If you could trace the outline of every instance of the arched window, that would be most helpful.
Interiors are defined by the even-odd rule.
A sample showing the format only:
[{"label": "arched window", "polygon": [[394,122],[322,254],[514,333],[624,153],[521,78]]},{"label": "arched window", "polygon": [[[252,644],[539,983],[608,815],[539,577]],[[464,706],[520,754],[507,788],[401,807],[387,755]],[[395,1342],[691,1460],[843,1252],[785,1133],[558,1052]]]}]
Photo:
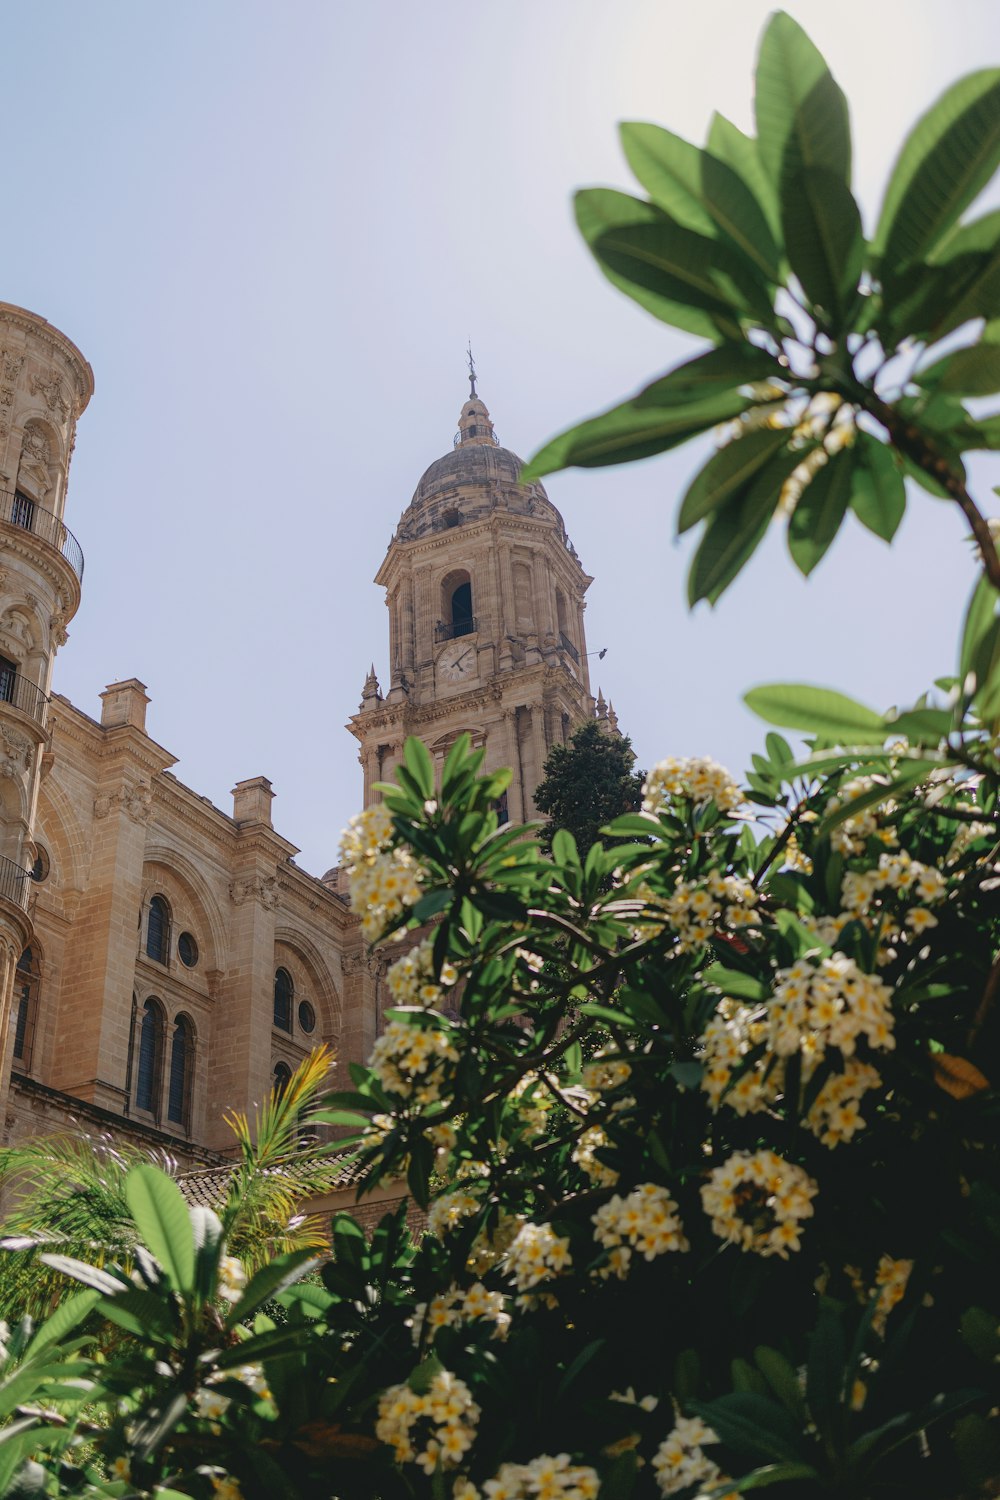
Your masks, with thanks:
[{"label": "arched window", "polygon": [[192,1023],[186,1016],[181,1015],[176,1018],[171,1045],[170,1073],[168,1095],[167,1119],[185,1127],[188,1122],[188,1106],[193,1070],[194,1036]]},{"label": "arched window", "polygon": [[150,899],[147,923],[146,952],[147,956],[162,964],[166,964],[169,948],[170,911],[166,900],[157,894]]},{"label": "arched window", "polygon": [[157,1114],[159,1101],[159,1087],[162,1068],[163,1039],[164,1027],[162,1008],[157,1000],[151,997],[144,1002],[140,1029],[136,1092],[136,1107]]},{"label": "arched window", "polygon": [[286,1063],[279,1061],[274,1065],[272,1081],[272,1092],[279,1097],[283,1094],[291,1079],[291,1070]]},{"label": "arched window", "polygon": [[286,969],[280,967],[275,971],[273,999],[274,1003],[273,1018],[273,1026],[291,1034],[292,1025],[294,986],[291,976]]},{"label": "arched window", "polygon": [[472,633],[474,628],[472,602],[471,581],[465,581],[456,587],[451,598],[451,625],[453,637],[459,637]]},{"label": "arched window", "polygon": [[29,946],[23,951],[17,964],[13,999],[16,1011],[14,1045],[13,1054],[15,1063],[25,1070],[30,1067],[32,1047],[36,1021],[39,975],[38,953]]}]

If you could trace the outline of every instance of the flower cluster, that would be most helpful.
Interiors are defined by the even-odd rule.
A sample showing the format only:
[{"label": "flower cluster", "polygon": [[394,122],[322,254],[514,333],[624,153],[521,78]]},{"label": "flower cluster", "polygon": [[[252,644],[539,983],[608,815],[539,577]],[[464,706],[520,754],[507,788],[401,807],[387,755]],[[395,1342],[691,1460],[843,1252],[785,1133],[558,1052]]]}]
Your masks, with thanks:
[{"label": "flower cluster", "polygon": [[770,1049],[783,1058],[800,1051],[805,1059],[822,1057],[828,1046],[837,1047],[844,1056],[852,1055],[861,1036],[874,1048],[891,1049],[894,1045],[890,988],[877,978],[862,971],[853,959],[837,952],[828,958],[803,958],[787,970],[779,971],[769,1013]]},{"label": "flower cluster", "polygon": [[427,1233],[436,1238],[441,1238],[463,1220],[477,1213],[481,1207],[480,1201],[471,1194],[462,1190],[452,1190],[434,1199],[429,1208],[426,1227]]},{"label": "flower cluster", "polygon": [[572,1153],[572,1159],[597,1186],[614,1186],[619,1176],[618,1172],[599,1159],[595,1153],[609,1144],[608,1136],[601,1126],[595,1125],[586,1129],[578,1139]]},{"label": "flower cluster", "polygon": [[439,1005],[446,987],[452,986],[457,978],[457,970],[448,962],[442,966],[440,976],[435,976],[433,961],[433,938],[427,937],[388,968],[386,980],[394,1004],[398,1006],[421,1006],[432,1009]]},{"label": "flower cluster", "polygon": [[787,1259],[788,1251],[800,1249],[799,1234],[803,1220],[813,1216],[812,1200],[819,1188],[802,1168],[787,1162],[767,1149],[753,1153],[737,1152],[710,1174],[709,1180],[701,1189],[702,1205],[712,1221],[712,1229],[723,1240],[765,1257],[776,1255]]},{"label": "flower cluster", "polygon": [[340,850],[345,869],[350,878],[352,902],[360,914],[363,935],[370,942],[377,941],[386,926],[419,898],[422,871],[412,853],[407,849],[390,847],[393,831],[391,817],[383,805],[378,804],[355,816],[341,837]]},{"label": "flower cluster", "polygon": [[238,1302],[247,1283],[247,1277],[244,1267],[238,1258],[230,1255],[223,1255],[220,1259],[218,1269],[217,1293],[220,1299],[231,1304]]},{"label": "flower cluster", "polygon": [[678,1415],[674,1428],[658,1448],[652,1462],[661,1496],[670,1496],[695,1484],[706,1486],[724,1481],[720,1468],[703,1452],[704,1447],[719,1442],[715,1432],[699,1418],[685,1418]]},{"label": "flower cluster", "polygon": [[833,1073],[824,1083],[806,1116],[805,1123],[822,1144],[831,1149],[837,1145],[850,1140],[856,1132],[867,1124],[860,1114],[860,1101],[865,1094],[881,1086],[881,1076],[875,1068],[853,1057],[846,1060],[843,1073]]},{"label": "flower cluster", "polygon": [[397,1463],[415,1462],[429,1475],[438,1467],[456,1466],[472,1444],[480,1411],[466,1384],[449,1371],[442,1369],[433,1375],[426,1391],[419,1393],[406,1384],[392,1386],[384,1391],[379,1401],[376,1436],[392,1448]]},{"label": "flower cluster", "polygon": [[918,897],[922,905],[911,907],[905,922],[918,935],[926,929],[936,925],[936,919],[927,908],[942,901],[946,894],[946,880],[939,870],[915,860],[904,850],[881,854],[877,868],[861,872],[849,871],[843,876],[841,898],[845,913],[851,918],[864,918],[875,901],[883,892],[889,891],[908,898]]},{"label": "flower cluster", "polygon": [[569,1454],[563,1453],[554,1456],[542,1455],[526,1464],[504,1463],[495,1477],[485,1483],[481,1493],[467,1478],[457,1481],[453,1490],[453,1500],[511,1500],[596,1500],[600,1485],[599,1476],[593,1468],[571,1464]]},{"label": "flower cluster", "polygon": [[[894,1045],[891,991],[881,980],[860,970],[855,961],[839,953],[827,958],[806,958],[779,973],[772,1001],[766,1006],[754,1007],[723,998],[702,1037],[705,1061],[702,1085],[714,1110],[724,1103],[741,1115],[767,1108],[781,1097],[785,1086],[786,1060],[797,1053],[801,1059],[800,1081],[803,1090],[830,1047],[838,1049],[844,1062],[843,1070],[827,1079],[805,1118],[808,1126],[828,1148],[850,1139],[864,1124],[858,1105],[864,1094],[882,1083],[877,1069],[854,1058],[860,1037],[872,1048],[891,1049]],[[744,1068],[747,1054],[763,1045],[765,1052],[752,1068]]]},{"label": "flower cluster", "polygon": [[466,1290],[454,1285],[436,1296],[429,1303],[418,1303],[415,1309],[413,1323],[413,1341],[418,1344],[426,1329],[432,1339],[438,1328],[458,1326],[464,1323],[476,1321],[488,1322],[494,1325],[492,1337],[504,1338],[512,1320],[506,1311],[504,1297],[500,1292],[488,1290],[478,1281]]},{"label": "flower cluster", "polygon": [[582,1084],[588,1090],[598,1093],[611,1091],[629,1079],[631,1072],[631,1064],[622,1058],[606,1055],[603,1051],[598,1053],[582,1068]]},{"label": "flower cluster", "polygon": [[270,1399],[271,1395],[260,1363],[251,1363],[232,1369],[228,1368],[216,1370],[196,1392],[194,1398],[195,1409],[198,1415],[209,1421],[216,1436],[221,1430],[218,1424],[230,1405],[231,1398],[214,1388],[219,1382],[237,1380],[250,1389],[259,1399]]},{"label": "flower cluster", "polygon": [[914,1263],[912,1260],[897,1260],[883,1253],[876,1272],[874,1291],[878,1290],[878,1300],[875,1318],[872,1323],[878,1331],[883,1331],[888,1315],[901,1300],[905,1294]]},{"label": "flower cluster", "polygon": [[[831,847],[843,855],[858,855],[864,853],[869,839],[876,837],[888,847],[895,847],[898,842],[894,829],[882,825],[885,819],[895,812],[896,804],[888,798],[880,803],[857,810],[837,824],[830,834]],[[858,799],[879,784],[874,777],[861,776],[843,784],[836,795],[830,798],[825,807],[824,816],[829,816]]]},{"label": "flower cluster", "polygon": [[440,1098],[441,1065],[446,1062],[458,1062],[459,1054],[446,1031],[438,1027],[414,1026],[395,1020],[389,1022],[383,1034],[377,1039],[369,1061],[370,1067],[386,1091],[419,1105],[433,1103]]},{"label": "flower cluster", "polygon": [[611,1251],[608,1272],[624,1279],[628,1271],[633,1249],[638,1251],[648,1262],[668,1251],[687,1251],[690,1247],[684,1235],[676,1204],[665,1188],[653,1183],[643,1183],[625,1196],[615,1195],[592,1216],[597,1242]]},{"label": "flower cluster", "polygon": [[514,1281],[519,1291],[524,1292],[552,1278],[571,1265],[572,1259],[569,1250],[569,1239],[557,1236],[549,1224],[539,1224],[528,1222],[521,1227],[507,1250],[504,1258],[506,1271]]},{"label": "flower cluster", "polygon": [[728,771],[712,759],[704,757],[682,758],[669,757],[655,765],[649,773],[643,788],[643,811],[657,813],[673,798],[685,798],[702,807],[713,801],[721,812],[732,811],[741,805],[744,799],[739,787]]},{"label": "flower cluster", "polygon": [[757,893],[749,882],[737,876],[724,876],[715,870],[703,881],[677,881],[673,893],[663,898],[643,882],[636,891],[656,913],[652,921],[644,914],[639,935],[655,936],[666,926],[658,914],[665,914],[678,939],[678,951],[685,952],[697,948],[709,940],[718,928],[742,929],[759,924]]}]

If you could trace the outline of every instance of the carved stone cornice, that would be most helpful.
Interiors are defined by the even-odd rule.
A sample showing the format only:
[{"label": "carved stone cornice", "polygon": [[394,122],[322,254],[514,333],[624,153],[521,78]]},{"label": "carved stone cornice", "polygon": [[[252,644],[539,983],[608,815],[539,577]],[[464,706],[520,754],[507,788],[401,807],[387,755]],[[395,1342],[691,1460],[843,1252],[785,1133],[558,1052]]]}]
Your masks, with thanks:
[{"label": "carved stone cornice", "polygon": [[63,361],[69,364],[76,378],[73,407],[73,414],[76,418],[85,408],[94,390],[93,373],[89,364],[75,344],[65,335],[45,320],[12,304],[0,303],[0,324],[19,329],[51,350]]},{"label": "carved stone cornice", "polygon": [[5,524],[0,524],[0,548],[6,555],[22,558],[47,579],[55,591],[63,595],[65,603],[64,620],[71,620],[79,607],[81,595],[80,581],[71,565],[56,548],[32,532]]}]

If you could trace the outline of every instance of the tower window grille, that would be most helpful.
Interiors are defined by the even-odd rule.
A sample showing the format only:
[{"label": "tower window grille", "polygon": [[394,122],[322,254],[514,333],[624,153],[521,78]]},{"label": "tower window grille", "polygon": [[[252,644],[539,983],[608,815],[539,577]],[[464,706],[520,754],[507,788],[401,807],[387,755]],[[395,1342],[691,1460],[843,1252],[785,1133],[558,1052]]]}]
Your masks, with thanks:
[{"label": "tower window grille", "polygon": [[274,1001],[273,1022],[275,1027],[289,1033],[292,1031],[292,1025],[294,986],[291,976],[286,969],[280,967],[275,972],[273,997]]},{"label": "tower window grille", "polygon": [[32,531],[35,508],[35,503],[32,498],[20,490],[15,490],[11,513],[11,520],[12,524]]},{"label": "tower window grille", "polygon": [[136,1093],[136,1105],[140,1109],[155,1113],[157,1109],[163,1045],[163,1016],[158,1001],[151,997],[144,1004],[140,1030]]},{"label": "tower window grille", "polygon": [[147,924],[146,951],[147,956],[162,964],[167,963],[170,913],[168,905],[164,898],[157,895],[150,900]]},{"label": "tower window grille", "polygon": [[16,1011],[13,1055],[15,1061],[25,1068],[30,1066],[32,1043],[36,1015],[39,967],[37,957],[30,946],[21,953],[16,970],[14,996]]},{"label": "tower window grille", "polygon": [[167,1120],[184,1126],[187,1122],[187,1110],[193,1049],[193,1028],[188,1018],[182,1015],[176,1019],[171,1045],[170,1073],[167,1110]]}]

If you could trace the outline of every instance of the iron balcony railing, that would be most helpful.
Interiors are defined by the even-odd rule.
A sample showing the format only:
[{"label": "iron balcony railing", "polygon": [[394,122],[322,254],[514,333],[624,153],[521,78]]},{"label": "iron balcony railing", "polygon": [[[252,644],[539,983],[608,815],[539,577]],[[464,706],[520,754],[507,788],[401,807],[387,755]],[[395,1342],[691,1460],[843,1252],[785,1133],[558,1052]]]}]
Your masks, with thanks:
[{"label": "iron balcony railing", "polygon": [[[468,440],[467,435],[460,430],[454,435],[453,442],[453,447],[456,448]],[[493,445],[500,446],[500,438],[494,434],[490,434]],[[486,436],[485,427],[481,433],[474,433],[470,436]]]},{"label": "iron balcony railing", "polygon": [[40,724],[43,722],[45,707],[49,699],[38,687],[19,674],[0,667],[0,704],[6,703],[26,714]]},{"label": "iron balcony railing", "polygon": [[577,648],[563,631],[559,631],[561,646],[573,659],[578,665],[580,660],[580,655]]},{"label": "iron balcony railing", "polygon": [[477,633],[478,627],[477,618],[463,617],[451,622],[438,621],[435,627],[435,641],[439,643]]},{"label": "iron balcony railing", "polygon": [[27,909],[30,877],[29,872],[8,858],[0,857],[0,897],[25,910]]},{"label": "iron balcony railing", "polygon": [[67,526],[55,515],[21,492],[0,491],[0,521],[10,526],[29,532],[38,537],[61,554],[82,582],[84,568],[83,553],[79,543]]}]

